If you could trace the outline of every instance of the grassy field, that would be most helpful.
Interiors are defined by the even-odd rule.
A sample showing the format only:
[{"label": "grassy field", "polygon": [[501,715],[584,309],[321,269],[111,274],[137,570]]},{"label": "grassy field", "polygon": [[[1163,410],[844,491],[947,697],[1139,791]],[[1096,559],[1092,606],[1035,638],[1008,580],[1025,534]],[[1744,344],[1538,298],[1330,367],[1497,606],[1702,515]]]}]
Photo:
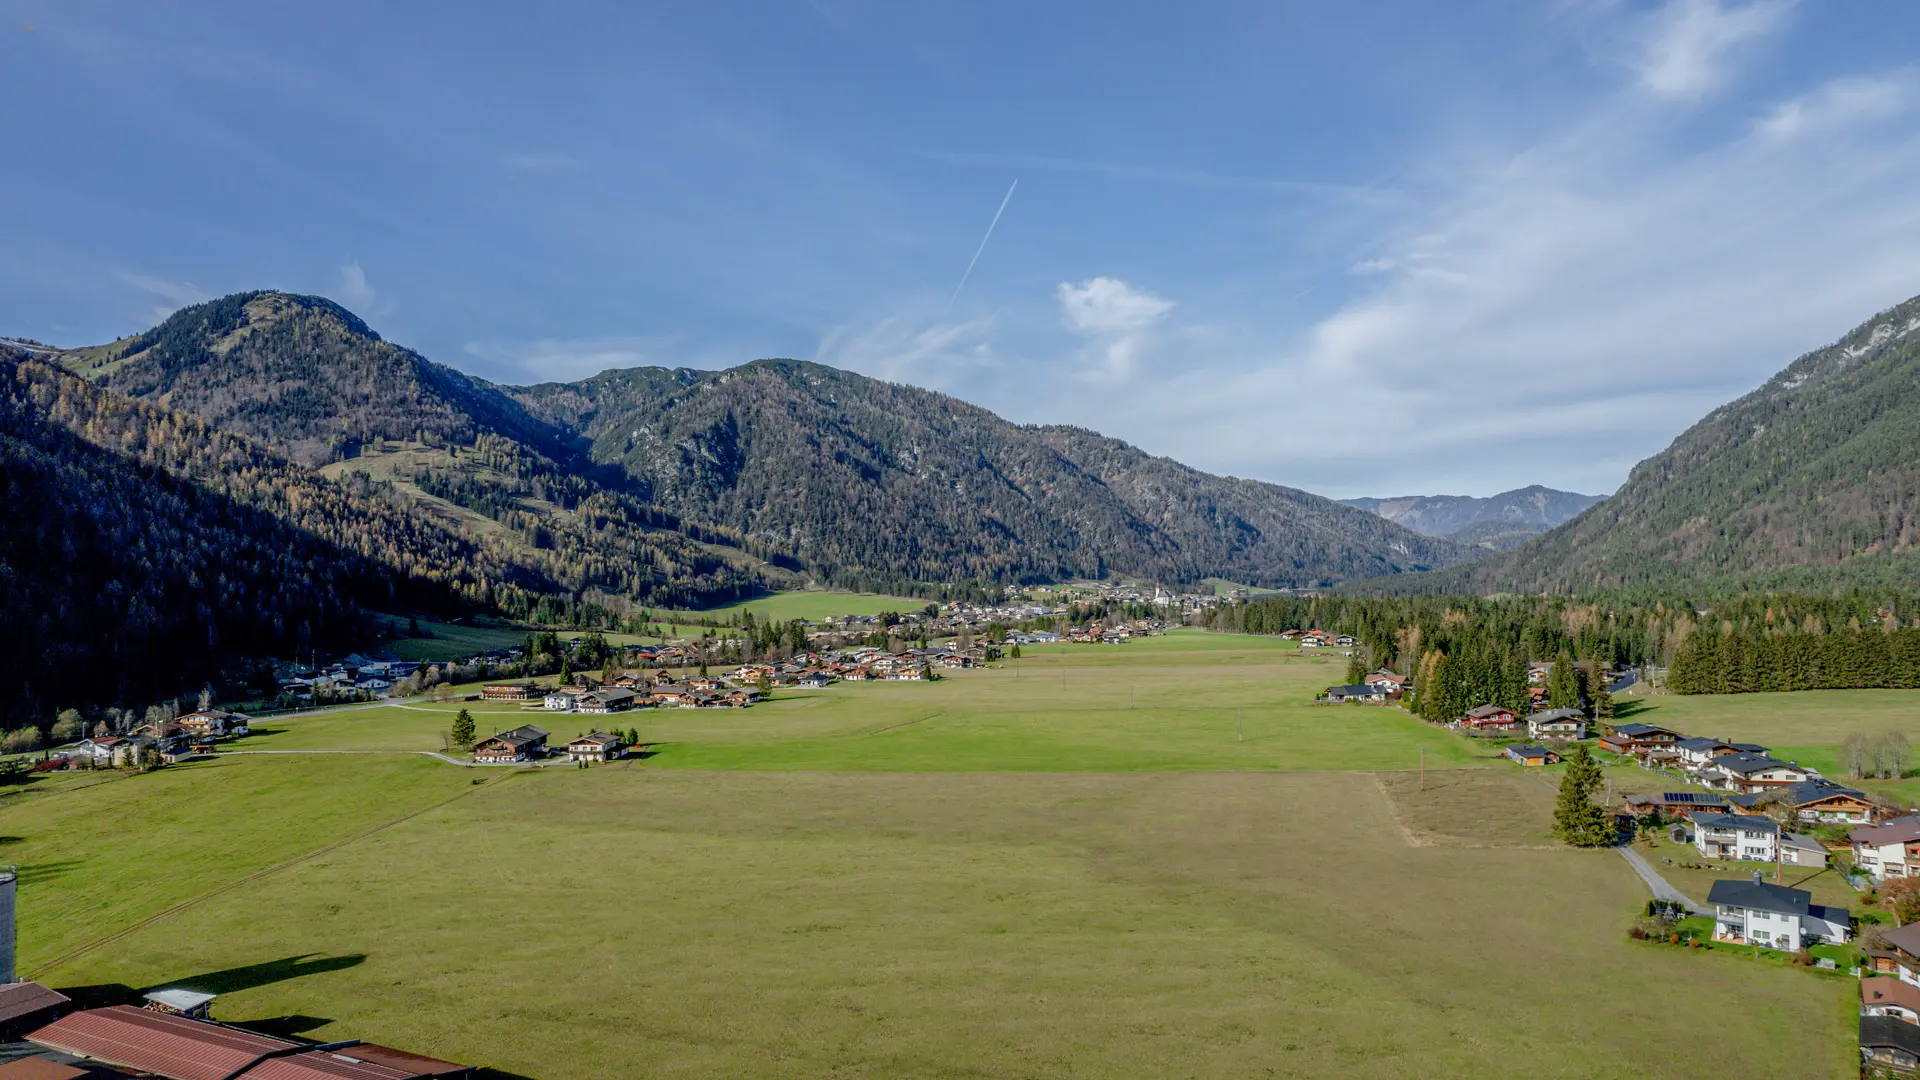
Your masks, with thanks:
[{"label": "grassy field", "polygon": [[[1302,656],[1291,644],[1263,638],[1182,633],[1118,646],[1046,645],[1000,667],[955,672],[934,683],[843,684],[817,691],[783,691],[770,701],[746,710],[638,710],[605,721],[639,729],[644,740],[661,744],[647,768],[903,771],[1032,771],[1206,769],[1406,769],[1425,761],[1433,768],[1484,763],[1496,752],[1426,725],[1398,709],[1310,704],[1317,692],[1343,675],[1342,660]],[[245,749],[441,749],[454,711],[469,707],[481,727],[505,728],[531,721],[570,739],[590,720],[490,703],[418,703],[267,722],[261,733],[236,745]]]},{"label": "grassy field", "polygon": [[[513,774],[414,819],[210,899],[62,967],[61,984],[215,983],[227,990],[216,1015],[319,1037],[366,1037],[538,1078],[923,1076],[1806,1077],[1846,1075],[1849,985],[1729,958],[1631,948],[1623,932],[1643,892],[1613,854],[1534,849],[1537,828],[1409,844],[1398,819],[1439,805],[1441,829],[1487,805],[1548,804],[1543,788],[1516,773],[1496,773],[1437,802],[1396,806],[1393,785],[1363,773],[1006,774],[662,773],[619,766]],[[1693,1039],[1699,1016],[1716,1017],[1716,1039]],[[45,910],[55,899],[29,887],[29,910]],[[130,782],[102,789],[144,804]]]},{"label": "grassy field", "polygon": [[696,621],[704,617],[723,621],[740,614],[751,613],[756,621],[787,621],[797,618],[813,621],[850,615],[866,616],[890,612],[907,612],[921,609],[934,601],[880,594],[852,593],[817,590],[800,590],[779,593],[708,610],[662,614],[662,618],[673,616],[686,621]]},{"label": "grassy field", "polygon": [[[462,659],[484,651],[520,646],[534,630],[528,628],[481,625],[452,624],[426,618],[416,620],[424,636],[393,639],[381,644],[379,650],[409,661],[441,661]],[[658,644],[662,638],[602,631],[602,636],[611,643],[622,645]],[[667,637],[698,636],[700,627],[661,624]],[[556,636],[562,640],[574,640],[584,635],[585,631],[557,631]],[[395,619],[396,624],[404,630],[410,626],[407,619]]]},{"label": "grassy field", "polygon": [[[736,711],[642,711],[615,718],[665,745],[657,757],[585,769],[468,770],[405,754],[236,755],[139,777],[40,780],[0,804],[5,860],[21,863],[22,969],[64,987],[202,986],[222,992],[216,1017],[314,1038],[360,1037],[493,1067],[493,1077],[1295,1077],[1800,1078],[1853,1076],[1853,987],[1845,980],[1719,954],[1636,947],[1624,936],[1647,893],[1616,854],[1559,848],[1547,834],[1558,770],[1523,770],[1392,709],[1306,705],[1343,667],[1264,639],[1186,633],[1114,647],[1047,647],[1001,668],[961,672],[937,683],[834,687]],[[436,749],[457,705],[421,703],[268,721],[241,749]],[[527,713],[474,703],[482,729],[514,727]],[[567,738],[585,717],[544,724]],[[1648,773],[1609,769],[1623,787]]]}]

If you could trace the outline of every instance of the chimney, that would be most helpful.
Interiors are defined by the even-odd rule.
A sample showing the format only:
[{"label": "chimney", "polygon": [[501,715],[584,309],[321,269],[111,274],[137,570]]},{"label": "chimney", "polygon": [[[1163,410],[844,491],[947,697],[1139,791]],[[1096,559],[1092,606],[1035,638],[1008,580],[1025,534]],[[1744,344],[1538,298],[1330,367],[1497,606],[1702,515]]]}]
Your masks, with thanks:
[{"label": "chimney", "polygon": [[15,961],[16,956],[15,905],[17,878],[17,866],[0,866],[0,985],[9,984],[16,981]]},{"label": "chimney", "polygon": [[1754,884],[1761,884],[1763,881],[1763,873],[1756,869],[1752,874],[1752,879]]}]

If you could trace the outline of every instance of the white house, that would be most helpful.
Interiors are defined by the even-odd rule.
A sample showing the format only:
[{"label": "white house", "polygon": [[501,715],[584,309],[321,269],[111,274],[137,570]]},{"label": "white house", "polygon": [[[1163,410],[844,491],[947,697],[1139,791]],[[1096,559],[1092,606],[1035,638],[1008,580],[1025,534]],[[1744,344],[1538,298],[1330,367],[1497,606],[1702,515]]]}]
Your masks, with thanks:
[{"label": "white house", "polygon": [[1715,757],[1712,761],[1696,770],[1696,775],[1707,787],[1745,794],[1776,787],[1782,787],[1807,781],[1814,776],[1809,770],[1760,754],[1742,751]]},{"label": "white house", "polygon": [[1854,865],[1877,882],[1888,878],[1910,876],[1920,872],[1920,816],[1906,816],[1889,821],[1877,827],[1853,829],[1850,833]]},{"label": "white house", "polygon": [[543,707],[548,710],[555,711],[572,711],[576,703],[576,695],[557,692],[547,694],[543,700]]},{"label": "white house", "polygon": [[1552,709],[1530,715],[1527,720],[1529,735],[1536,740],[1553,739],[1577,740],[1586,736],[1586,724],[1584,714],[1575,709]]},{"label": "white house", "polygon": [[1811,904],[1809,892],[1763,882],[1757,870],[1751,880],[1716,880],[1709,890],[1708,901],[1715,909],[1714,939],[1796,952],[1809,943],[1826,942],[1841,943],[1848,940],[1849,914],[1846,909]]},{"label": "white house", "polygon": [[1707,813],[1694,813],[1691,818],[1694,826],[1694,845],[1702,855],[1711,858],[1771,862],[1775,861],[1780,829],[1778,824],[1764,815],[1746,815]]}]

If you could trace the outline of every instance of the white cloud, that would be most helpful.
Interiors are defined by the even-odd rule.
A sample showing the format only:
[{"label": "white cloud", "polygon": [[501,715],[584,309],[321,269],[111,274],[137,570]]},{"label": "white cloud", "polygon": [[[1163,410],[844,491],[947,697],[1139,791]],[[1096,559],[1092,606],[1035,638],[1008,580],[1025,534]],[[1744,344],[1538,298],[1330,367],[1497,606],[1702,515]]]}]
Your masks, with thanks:
[{"label": "white cloud", "polygon": [[[1463,169],[1449,196],[1365,243],[1381,267],[1355,296],[1302,333],[1242,323],[1229,378],[1200,380],[1184,399],[1161,398],[1155,407],[1179,413],[1177,456],[1342,495],[1427,489],[1440,477],[1475,495],[1535,481],[1599,492],[1616,487],[1631,462],[1651,453],[1714,407],[1757,385],[1801,352],[1833,340],[1878,310],[1920,292],[1920,140],[1902,122],[1913,96],[1910,75],[1839,78],[1766,111],[1756,127],[1675,157],[1662,121],[1622,98],[1606,103],[1573,129],[1512,156]],[[1353,425],[1344,414],[1299,409],[1300,401],[1358,401],[1396,423]],[[1252,441],[1236,418],[1289,416]]]},{"label": "white cloud", "polygon": [[1089,374],[1116,381],[1129,380],[1152,342],[1152,330],[1176,305],[1114,278],[1101,276],[1076,284],[1062,281],[1055,289],[1064,324],[1089,340],[1098,360]]},{"label": "white cloud", "polygon": [[1858,124],[1878,122],[1894,118],[1912,108],[1916,94],[1916,81],[1911,70],[1875,77],[1846,77],[1834,80],[1812,92],[1779,104],[1757,123],[1757,132],[1770,140],[1783,141],[1815,135]]},{"label": "white cloud", "polygon": [[1694,100],[1717,88],[1727,78],[1727,64],[1738,49],[1779,29],[1794,6],[1794,0],[1752,0],[1743,4],[1728,5],[1716,0],[1672,0],[1646,20],[1639,41],[1640,51],[1633,64],[1644,89],[1662,98]]},{"label": "white cloud", "polygon": [[338,268],[338,279],[331,298],[359,314],[364,315],[378,306],[379,297],[368,281],[366,274],[357,259],[352,259]]},{"label": "white cloud", "polygon": [[121,282],[160,299],[161,303],[152,305],[147,311],[156,321],[163,320],[181,308],[213,299],[214,295],[189,282],[170,280],[121,270],[115,275]]}]

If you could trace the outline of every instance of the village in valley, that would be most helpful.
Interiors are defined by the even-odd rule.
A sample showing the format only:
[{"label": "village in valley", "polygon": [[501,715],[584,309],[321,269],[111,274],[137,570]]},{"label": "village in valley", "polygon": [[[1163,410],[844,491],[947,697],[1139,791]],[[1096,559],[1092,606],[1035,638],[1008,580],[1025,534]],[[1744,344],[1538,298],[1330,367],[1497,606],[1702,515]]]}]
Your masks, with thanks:
[{"label": "village in valley", "polygon": [[[1830,777],[1754,741],[1726,739],[1635,719],[1661,693],[1659,669],[1562,660],[1526,663],[1521,707],[1479,701],[1448,716],[1420,704],[1421,682],[1409,670],[1368,669],[1369,649],[1352,633],[1311,627],[1274,633],[1288,663],[1348,668],[1346,680],[1289,703],[1345,727],[1405,716],[1455,744],[1455,756],[1559,787],[1553,835],[1577,846],[1613,846],[1651,893],[1628,933],[1643,946],[1736,953],[1820,977],[1857,979],[1859,1050],[1864,1069],[1906,1074],[1920,1071],[1920,815],[1884,789]],[[246,754],[291,753],[261,739],[298,722],[368,709],[404,709],[446,720],[439,747],[405,751],[492,773],[649,765],[693,723],[893,685],[954,682],[964,697],[970,679],[1018,678],[1023,658],[1111,657],[1087,671],[1113,687],[1139,678],[1128,658],[1163,640],[1194,641],[1233,598],[1097,584],[1021,591],[994,605],[949,601],[896,612],[771,620],[744,613],[651,643],[593,631],[528,633],[521,642],[428,662],[375,653],[277,666],[272,700],[219,702],[209,688],[191,709],[161,707],[99,719],[90,734],[13,759],[18,776],[113,770],[130,776]],[[145,1005],[87,1008],[36,982],[0,991],[0,1021],[13,1021],[39,1060],[144,1062],[100,1049],[117,1040],[142,1040],[192,1058],[227,1036],[207,1016],[213,997],[184,985],[151,992]],[[471,1068],[366,1043],[313,1046],[249,1034],[247,1078],[471,1076]],[[1854,775],[1905,775],[1911,749],[1892,736],[1850,739]],[[674,738],[656,735],[670,717]]]}]

